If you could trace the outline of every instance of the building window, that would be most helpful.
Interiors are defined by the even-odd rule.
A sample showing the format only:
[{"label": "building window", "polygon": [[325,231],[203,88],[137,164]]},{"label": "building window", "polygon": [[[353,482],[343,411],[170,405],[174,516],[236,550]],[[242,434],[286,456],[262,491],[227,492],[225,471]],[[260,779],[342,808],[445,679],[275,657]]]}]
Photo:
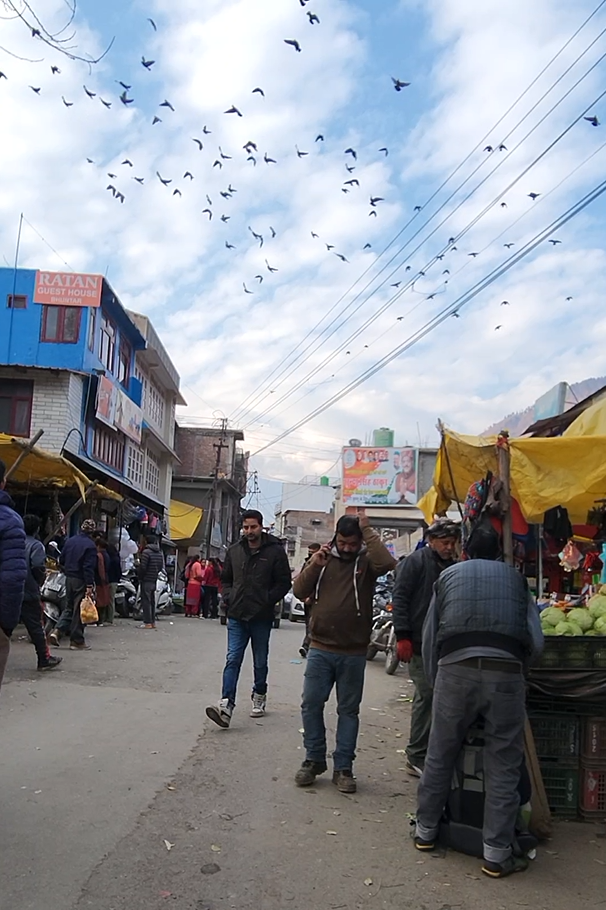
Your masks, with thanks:
[{"label": "building window", "polygon": [[33,392],[33,382],[18,380],[0,380],[0,432],[13,436],[29,438],[30,433]]},{"label": "building window", "polygon": [[78,343],[82,311],[80,307],[68,307],[49,305],[42,305],[42,319],[41,342],[68,343]]},{"label": "building window", "polygon": [[88,349],[93,353],[95,349],[96,333],[97,310],[96,308],[89,308],[89,326],[88,345]]},{"label": "building window", "polygon": [[145,485],[146,490],[155,496],[159,496],[160,478],[160,459],[149,449],[147,449],[146,458]]},{"label": "building window", "polygon": [[11,295],[7,295],[7,308],[18,309],[27,309],[27,295]]},{"label": "building window", "polygon": [[122,434],[114,432],[106,428],[99,424],[95,426],[93,437],[93,457],[121,473],[123,472],[124,466],[125,440]]},{"label": "building window", "polygon": [[118,370],[117,379],[126,389],[128,387],[130,376],[131,350],[130,345],[125,341],[121,339],[118,358]]},{"label": "building window", "polygon": [[165,399],[163,393],[151,379],[147,388],[146,405],[146,409],[147,415],[160,431],[163,431],[165,418]]},{"label": "building window", "polygon": [[295,555],[296,551],[296,541],[294,540],[288,540],[287,543],[287,554],[292,557]]},{"label": "building window", "polygon": [[126,474],[129,481],[134,485],[141,488],[143,485],[144,463],[144,453],[140,448],[130,443],[128,447],[127,470]]},{"label": "building window", "polygon": [[100,345],[99,358],[104,366],[109,372],[113,372],[115,349],[115,327],[107,317],[102,316],[101,320],[100,337]]}]

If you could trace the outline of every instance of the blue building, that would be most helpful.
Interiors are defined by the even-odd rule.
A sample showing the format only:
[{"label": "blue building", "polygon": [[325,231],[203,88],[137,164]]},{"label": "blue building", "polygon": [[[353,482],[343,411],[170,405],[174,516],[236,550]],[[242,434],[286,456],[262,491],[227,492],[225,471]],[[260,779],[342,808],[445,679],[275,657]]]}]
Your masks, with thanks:
[{"label": "blue building", "polygon": [[175,404],[184,403],[179,392],[179,376],[148,319],[128,312],[103,276],[0,268],[0,432],[27,438],[44,429],[40,445],[50,451],[63,453],[89,475],[128,498],[161,514],[169,503],[172,476]]}]

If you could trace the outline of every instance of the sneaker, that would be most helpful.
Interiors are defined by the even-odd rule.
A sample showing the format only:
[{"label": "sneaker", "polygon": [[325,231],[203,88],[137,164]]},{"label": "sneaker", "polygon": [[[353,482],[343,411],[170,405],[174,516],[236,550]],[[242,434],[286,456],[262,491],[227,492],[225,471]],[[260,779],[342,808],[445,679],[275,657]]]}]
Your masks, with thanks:
[{"label": "sneaker", "polygon": [[305,760],[295,775],[295,782],[297,786],[304,787],[312,785],[315,781],[316,777],[326,772],[327,768],[326,762],[316,762],[309,760]]},{"label": "sneaker", "polygon": [[227,699],[222,699],[217,706],[210,706],[206,708],[206,716],[219,726],[226,729],[229,728],[234,707],[230,706]]},{"label": "sneaker", "polygon": [[409,760],[407,760],[405,765],[405,769],[408,774],[415,777],[421,778],[423,771],[423,767],[419,764],[415,764]]},{"label": "sneaker", "polygon": [[425,840],[418,836],[414,836],[413,840],[416,849],[420,851],[433,851],[436,846],[435,840]]},{"label": "sneaker", "polygon": [[485,860],[482,867],[482,872],[492,878],[504,878],[514,873],[527,871],[529,863],[527,857],[518,857],[511,855],[507,860],[502,863],[495,863]]},{"label": "sneaker", "polygon": [[38,671],[47,671],[55,669],[62,663],[62,658],[49,655],[45,663],[39,664],[37,668]]},{"label": "sneaker", "polygon": [[338,790],[343,793],[351,794],[357,792],[357,783],[352,771],[348,769],[344,770],[335,770],[333,774],[332,782],[336,785]]},{"label": "sneaker", "polygon": [[250,716],[254,718],[261,717],[265,715],[267,699],[267,694],[261,695],[253,691],[252,696],[252,706]]},{"label": "sneaker", "polygon": [[60,647],[60,633],[55,629],[49,633],[48,639],[51,644],[56,647]]},{"label": "sneaker", "polygon": [[70,644],[70,650],[80,651],[89,650],[91,649],[91,645],[85,642],[79,643],[71,641]]}]

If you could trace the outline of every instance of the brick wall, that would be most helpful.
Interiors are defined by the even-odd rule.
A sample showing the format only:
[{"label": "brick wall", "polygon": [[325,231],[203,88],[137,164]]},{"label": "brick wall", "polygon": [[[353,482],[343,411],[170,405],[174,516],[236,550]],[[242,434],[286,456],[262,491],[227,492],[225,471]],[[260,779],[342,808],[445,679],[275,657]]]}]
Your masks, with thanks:
[{"label": "brick wall", "polygon": [[[39,443],[40,447],[56,453],[60,451],[69,431],[73,427],[80,429],[84,380],[83,376],[61,371],[50,371],[23,369],[16,370],[9,367],[1,367],[0,378],[33,381],[33,392],[31,422],[31,437],[40,429],[44,429],[44,434]],[[77,452],[78,440],[76,434],[73,434],[68,447]]]},{"label": "brick wall", "polygon": [[[181,462],[175,469],[175,474],[181,477],[204,477],[211,476],[214,472],[216,464],[217,451],[214,447],[221,439],[221,431],[217,429],[177,427],[175,435],[175,450]],[[220,470],[230,475],[235,445],[234,437],[227,432],[226,440],[228,447],[223,449],[221,456]]]}]

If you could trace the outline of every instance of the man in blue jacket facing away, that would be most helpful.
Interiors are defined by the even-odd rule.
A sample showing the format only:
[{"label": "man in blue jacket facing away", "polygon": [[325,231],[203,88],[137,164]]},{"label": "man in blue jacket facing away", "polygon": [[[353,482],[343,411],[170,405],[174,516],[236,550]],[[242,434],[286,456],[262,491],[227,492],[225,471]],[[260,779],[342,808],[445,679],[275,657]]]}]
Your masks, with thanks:
[{"label": "man in blue jacket facing away", "polygon": [[14,509],[12,500],[5,490],[6,465],[0,460],[0,685],[3,678],[10,649],[10,637],[19,619],[26,576],[25,533],[22,519]]},{"label": "man in blue jacket facing away", "polygon": [[80,533],[68,539],[65,543],[60,556],[60,563],[66,575],[66,583],[67,605],[55,629],[49,636],[50,641],[57,646],[63,633],[70,632],[70,650],[87,650],[91,647],[85,642],[84,629],[80,614],[80,605],[85,595],[92,595],[95,582],[95,571],[97,564],[97,548],[92,536],[96,530],[96,523],[91,519],[86,519],[81,526]]}]

